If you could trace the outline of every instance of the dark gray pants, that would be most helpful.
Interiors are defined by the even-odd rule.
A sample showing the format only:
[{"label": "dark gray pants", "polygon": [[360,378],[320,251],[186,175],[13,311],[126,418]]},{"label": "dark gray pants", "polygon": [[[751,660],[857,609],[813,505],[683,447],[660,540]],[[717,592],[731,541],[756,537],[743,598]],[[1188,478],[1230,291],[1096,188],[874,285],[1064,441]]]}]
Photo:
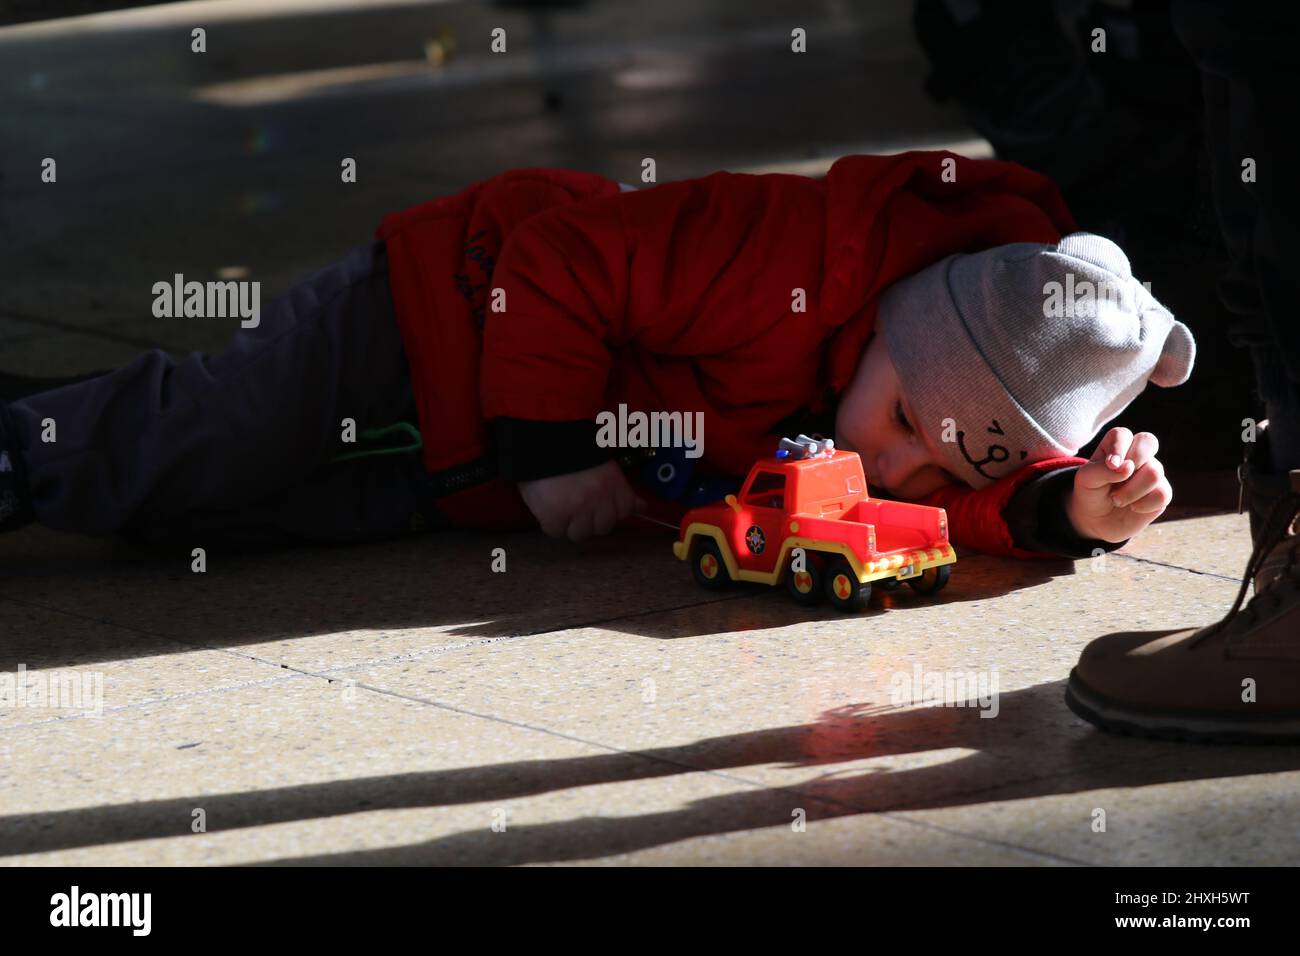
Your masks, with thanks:
[{"label": "dark gray pants", "polygon": [[[384,537],[437,523],[424,488],[418,452],[330,462],[331,458],[361,447],[342,443],[343,419],[353,418],[358,432],[416,418],[409,372],[393,310],[383,243],[368,243],[301,282],[263,309],[258,328],[238,330],[230,347],[219,355],[193,353],[179,362],[158,349],[109,374],[28,397],[10,404],[7,417],[24,463],[36,520],[51,528],[94,534],[119,532],[152,540],[206,534],[224,539],[292,535],[330,542]],[[57,441],[42,442],[43,421],[54,421]]]}]

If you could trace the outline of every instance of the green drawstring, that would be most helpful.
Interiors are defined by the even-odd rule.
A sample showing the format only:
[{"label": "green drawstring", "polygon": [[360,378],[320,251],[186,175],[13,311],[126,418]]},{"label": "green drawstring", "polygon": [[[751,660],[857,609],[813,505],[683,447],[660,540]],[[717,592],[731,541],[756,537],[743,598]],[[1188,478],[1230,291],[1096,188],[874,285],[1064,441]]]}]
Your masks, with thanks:
[{"label": "green drawstring", "polygon": [[419,430],[407,422],[398,422],[383,428],[363,430],[360,435],[363,440],[377,440],[396,431],[403,431],[415,440],[413,444],[392,448],[384,448],[350,452],[336,456],[330,459],[330,463],[365,457],[408,453],[422,449],[422,442]]}]

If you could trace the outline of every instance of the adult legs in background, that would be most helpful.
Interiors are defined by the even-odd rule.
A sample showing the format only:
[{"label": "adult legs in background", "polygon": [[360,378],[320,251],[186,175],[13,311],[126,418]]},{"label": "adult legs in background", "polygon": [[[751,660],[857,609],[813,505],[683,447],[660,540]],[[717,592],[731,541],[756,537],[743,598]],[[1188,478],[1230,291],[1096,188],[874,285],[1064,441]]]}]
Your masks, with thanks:
[{"label": "adult legs in background", "polygon": [[1180,1],[1175,8],[1175,22],[1185,43],[1201,66],[1215,204],[1232,265],[1221,285],[1221,296],[1232,318],[1226,333],[1232,343],[1250,351],[1268,416],[1275,471],[1283,473],[1300,466],[1300,283],[1296,271],[1296,257],[1300,252],[1300,188],[1292,171],[1291,124],[1300,84],[1290,46],[1297,27],[1288,9],[1260,3],[1218,4]]},{"label": "adult legs in background", "polygon": [[[926,88],[937,100],[955,99],[972,125],[989,140],[997,156],[1043,172],[1059,185],[1081,229],[1110,237],[1126,251],[1134,271],[1201,341],[1221,339],[1227,315],[1215,292],[1215,280],[1228,262],[1212,204],[1209,166],[1204,148],[1200,69],[1172,27],[1169,0],[1130,0],[1124,4],[1064,0],[914,0],[914,31],[933,64]],[[1253,372],[1247,352],[1229,348],[1202,348],[1190,380],[1178,389],[1147,388],[1125,411],[1121,423],[1157,434],[1178,504],[1231,506],[1237,499],[1234,471],[1241,454],[1234,427],[1243,417],[1263,418],[1263,408],[1252,393]],[[1104,433],[1079,450],[1087,458]]]},{"label": "adult legs in background", "polygon": [[[1300,251],[1300,194],[1285,145],[1300,89],[1292,45],[1295,30],[1289,6],[1243,0],[1234,3],[1176,0],[1172,8],[1176,30],[1203,71],[1207,138],[1216,207],[1232,265],[1220,289],[1231,319],[1224,332],[1233,343],[1250,350],[1270,425],[1255,442],[1244,428],[1248,462],[1241,471],[1254,548],[1233,606],[1221,621],[1201,629],[1109,634],[1088,644],[1070,678],[1066,701],[1081,716],[1103,727],[1179,738],[1229,740],[1300,740],[1300,539],[1294,532],[1300,505],[1300,281],[1294,258]],[[1252,583],[1256,592],[1248,604],[1241,604]]]}]

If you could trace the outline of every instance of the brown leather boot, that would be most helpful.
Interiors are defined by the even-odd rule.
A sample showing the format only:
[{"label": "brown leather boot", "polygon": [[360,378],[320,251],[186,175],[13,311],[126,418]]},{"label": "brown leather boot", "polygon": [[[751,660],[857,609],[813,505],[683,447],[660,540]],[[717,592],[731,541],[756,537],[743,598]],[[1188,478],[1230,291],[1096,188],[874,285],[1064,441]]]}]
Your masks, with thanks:
[{"label": "brown leather boot", "polygon": [[[1256,443],[1246,443],[1244,459],[1238,469],[1240,488],[1238,514],[1248,510],[1252,541],[1257,544],[1262,538],[1271,508],[1289,489],[1288,475],[1274,473],[1268,420],[1258,423]],[[1285,553],[1289,539],[1297,533],[1295,521],[1286,524],[1283,535],[1262,560],[1254,579],[1256,593],[1263,591],[1277,576],[1286,563]]]},{"label": "brown leather boot", "polygon": [[[1300,507],[1300,468],[1289,473],[1286,487],[1270,497],[1259,474],[1250,466],[1243,470],[1243,501],[1250,497],[1253,550],[1232,608],[1219,622],[1200,629],[1112,633],[1088,643],[1071,674],[1066,691],[1066,704],[1078,715],[1107,730],[1178,739],[1230,742],[1300,741],[1300,538],[1293,533]],[[1243,609],[1242,602],[1253,582],[1256,592]]]}]

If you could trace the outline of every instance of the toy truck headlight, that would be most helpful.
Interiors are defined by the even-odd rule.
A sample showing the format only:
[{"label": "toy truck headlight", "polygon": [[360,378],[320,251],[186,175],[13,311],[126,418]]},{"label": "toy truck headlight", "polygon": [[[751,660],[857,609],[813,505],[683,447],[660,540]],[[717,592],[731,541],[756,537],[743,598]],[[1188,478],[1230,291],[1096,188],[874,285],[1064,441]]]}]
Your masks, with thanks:
[{"label": "toy truck headlight", "polygon": [[946,513],[947,512],[941,509],[940,512],[938,526],[940,539],[946,541],[948,537],[948,526]]}]

